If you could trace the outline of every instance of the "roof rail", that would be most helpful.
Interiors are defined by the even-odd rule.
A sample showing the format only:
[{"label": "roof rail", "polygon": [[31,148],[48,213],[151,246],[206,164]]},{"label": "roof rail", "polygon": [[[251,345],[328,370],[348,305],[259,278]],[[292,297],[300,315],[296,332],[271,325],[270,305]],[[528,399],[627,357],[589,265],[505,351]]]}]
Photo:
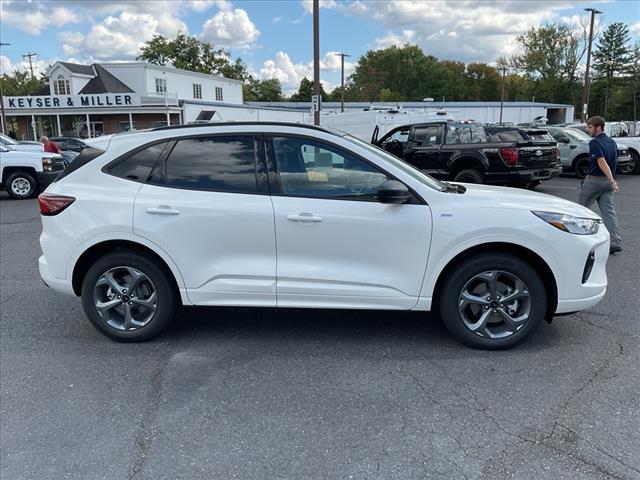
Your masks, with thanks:
[{"label": "roof rail", "polygon": [[281,122],[271,122],[249,121],[242,121],[238,122],[215,122],[195,124],[174,125],[157,127],[150,129],[152,131],[156,131],[180,129],[185,129],[220,126],[256,126],[254,125],[281,126],[306,128],[331,133],[330,131],[325,128],[313,125],[297,123]]}]

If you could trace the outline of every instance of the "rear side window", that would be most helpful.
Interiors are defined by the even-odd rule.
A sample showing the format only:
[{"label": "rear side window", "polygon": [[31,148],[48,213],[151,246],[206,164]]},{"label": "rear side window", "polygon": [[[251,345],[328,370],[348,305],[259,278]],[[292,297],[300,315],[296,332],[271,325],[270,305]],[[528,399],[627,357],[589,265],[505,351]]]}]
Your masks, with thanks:
[{"label": "rear side window", "polygon": [[260,189],[258,185],[256,170],[256,148],[253,136],[230,135],[210,137],[184,139],[178,141],[166,160],[163,184],[177,188],[237,193],[259,193]]},{"label": "rear side window", "polygon": [[114,166],[110,168],[109,173],[115,176],[126,179],[143,182],[147,180],[156,162],[166,147],[168,142],[163,142],[148,146],[134,153],[122,161],[119,162]]},{"label": "rear side window", "polygon": [[497,131],[490,134],[492,141],[499,142],[520,142],[524,140],[524,138],[518,130],[504,130],[500,131]]},{"label": "rear side window", "polygon": [[83,150],[61,174],[54,180],[54,182],[59,180],[65,177],[74,171],[80,168],[104,153],[104,151],[93,147],[87,146]]}]

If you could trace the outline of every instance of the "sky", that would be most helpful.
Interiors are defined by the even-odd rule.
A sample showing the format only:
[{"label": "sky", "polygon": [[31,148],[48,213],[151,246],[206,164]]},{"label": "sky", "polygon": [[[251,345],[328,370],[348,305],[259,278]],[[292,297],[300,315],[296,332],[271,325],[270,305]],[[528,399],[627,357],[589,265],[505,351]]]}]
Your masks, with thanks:
[{"label": "sky", "polygon": [[[0,66],[2,73],[29,68],[23,53],[36,52],[32,59],[38,73],[57,60],[88,64],[99,62],[132,61],[139,53],[140,47],[155,34],[171,37],[183,32],[229,50],[233,59],[240,57],[254,76],[262,79],[279,78],[287,95],[296,92],[302,77],[313,78],[312,2],[308,0],[261,1],[223,0],[118,1],[84,0],[47,1],[43,0],[18,1],[0,0],[0,41],[11,45],[0,47]],[[345,77],[351,73],[358,58],[370,50],[408,43],[419,45],[425,52],[441,59],[492,63],[502,56],[512,56],[516,45],[515,38],[529,29],[553,22],[567,23],[577,28],[588,22],[587,7],[594,7],[604,12],[597,16],[596,30],[616,21],[627,23],[634,41],[640,41],[640,0],[593,0],[588,2],[557,0],[424,0],[420,1],[398,0],[320,0],[320,34],[321,80],[327,92],[340,84],[340,51],[352,56],[345,58]]]}]

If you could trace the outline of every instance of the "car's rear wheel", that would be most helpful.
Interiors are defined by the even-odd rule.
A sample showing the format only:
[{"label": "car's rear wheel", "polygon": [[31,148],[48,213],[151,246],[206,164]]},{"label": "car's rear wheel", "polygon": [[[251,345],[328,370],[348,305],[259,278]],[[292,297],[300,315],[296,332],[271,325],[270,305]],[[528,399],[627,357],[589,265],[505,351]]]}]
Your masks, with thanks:
[{"label": "car's rear wheel", "polygon": [[466,169],[457,173],[454,178],[454,181],[462,183],[472,183],[481,184],[485,183],[483,174],[479,170],[473,169]]},{"label": "car's rear wheel", "polygon": [[634,165],[634,170],[630,173],[636,174],[640,174],[640,155],[638,152],[634,151],[629,151],[631,158]]},{"label": "car's rear wheel", "polygon": [[84,311],[91,322],[101,333],[117,341],[130,342],[139,342],[152,339],[169,325],[176,312],[177,297],[169,277],[169,273],[145,256],[132,252],[119,252],[105,255],[97,260],[88,270],[83,280],[81,294]]},{"label": "car's rear wheel", "polygon": [[475,256],[466,261],[449,274],[442,287],[439,299],[441,316],[446,326],[457,339],[469,347],[488,349],[507,349],[518,345],[534,332],[544,318],[547,302],[547,296],[540,276],[530,265],[514,256],[488,253]]},{"label": "car's rear wheel", "polygon": [[7,187],[7,191],[11,197],[18,199],[25,199],[33,197],[37,193],[38,185],[36,181],[32,175],[26,172],[15,172],[9,176],[6,183]]}]

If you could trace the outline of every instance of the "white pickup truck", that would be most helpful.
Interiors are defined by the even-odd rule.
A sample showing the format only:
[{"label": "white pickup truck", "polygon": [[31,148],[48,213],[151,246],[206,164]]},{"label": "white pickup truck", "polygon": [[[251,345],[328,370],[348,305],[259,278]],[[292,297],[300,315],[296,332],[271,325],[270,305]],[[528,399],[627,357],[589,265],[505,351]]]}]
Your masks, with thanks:
[{"label": "white pickup truck", "polygon": [[31,198],[47,187],[64,169],[66,164],[61,155],[37,150],[30,150],[18,151],[9,146],[0,144],[0,186],[6,189],[10,196],[17,199]]}]

